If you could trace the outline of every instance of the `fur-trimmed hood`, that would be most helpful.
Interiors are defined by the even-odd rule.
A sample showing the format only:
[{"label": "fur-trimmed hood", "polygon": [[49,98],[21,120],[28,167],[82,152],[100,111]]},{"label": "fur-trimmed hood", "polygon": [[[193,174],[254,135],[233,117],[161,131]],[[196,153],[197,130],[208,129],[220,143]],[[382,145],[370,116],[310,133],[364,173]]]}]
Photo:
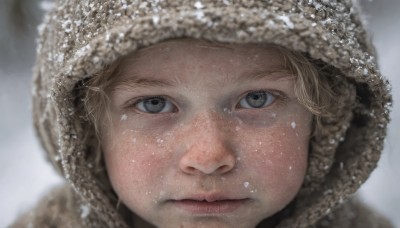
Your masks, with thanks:
[{"label": "fur-trimmed hood", "polygon": [[391,98],[388,83],[381,75],[378,68],[374,50],[363,28],[361,19],[354,1],[348,0],[323,0],[291,1],[282,0],[256,1],[209,0],[195,1],[174,1],[94,0],[90,1],[72,0],[60,0],[55,3],[54,9],[47,13],[40,28],[36,62],[34,74],[33,107],[35,126],[49,159],[60,173],[67,179],[80,198],[80,202],[90,208],[90,214],[82,219],[85,225],[91,227],[126,227],[125,223],[117,211],[108,191],[103,188],[94,172],[91,147],[87,145],[88,129],[77,107],[76,87],[83,80],[91,77],[106,65],[140,48],[172,38],[188,37],[222,42],[241,43],[271,43],[308,54],[311,58],[322,61],[339,70],[346,83],[339,84],[335,89],[340,96],[335,107],[335,116],[321,119],[321,127],[311,142],[309,165],[305,181],[296,201],[294,213],[280,222],[279,227],[307,227],[315,225],[349,198],[367,179],[379,160],[388,123]]}]

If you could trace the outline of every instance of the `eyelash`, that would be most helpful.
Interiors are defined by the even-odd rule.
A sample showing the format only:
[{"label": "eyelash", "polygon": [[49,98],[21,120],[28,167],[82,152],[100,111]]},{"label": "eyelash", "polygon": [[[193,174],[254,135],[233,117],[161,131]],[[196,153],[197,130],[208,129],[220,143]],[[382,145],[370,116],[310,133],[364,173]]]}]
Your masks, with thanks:
[{"label": "eyelash", "polygon": [[[268,107],[275,104],[275,103],[280,104],[285,103],[287,99],[287,95],[286,97],[282,92],[278,91],[260,90],[255,90],[253,91],[249,91],[240,96],[240,99],[236,102],[237,104],[234,108],[241,109],[249,110],[258,109],[262,109]],[[168,97],[164,96],[160,96],[156,95],[158,96],[150,96],[142,97],[138,98],[131,102],[130,101],[126,108],[131,108],[131,107],[135,108],[138,112],[146,114],[163,114],[174,113],[178,112],[177,104],[176,106]],[[257,92],[266,93],[268,97],[269,96],[273,96],[271,103],[267,105],[258,108],[254,107],[246,108],[240,107],[241,105],[241,101],[251,94],[254,93],[259,93]],[[145,111],[139,109],[144,107],[142,102],[148,101],[151,99],[158,99],[163,100],[169,104],[167,105],[171,105],[172,111],[150,112]],[[143,106],[139,108],[138,106]]]}]

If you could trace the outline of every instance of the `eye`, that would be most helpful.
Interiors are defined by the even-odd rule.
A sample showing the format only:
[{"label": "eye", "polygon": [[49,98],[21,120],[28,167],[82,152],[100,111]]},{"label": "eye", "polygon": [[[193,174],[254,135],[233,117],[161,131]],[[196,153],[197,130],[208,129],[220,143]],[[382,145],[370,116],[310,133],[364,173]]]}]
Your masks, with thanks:
[{"label": "eye", "polygon": [[239,101],[239,104],[241,108],[247,108],[245,109],[256,108],[261,108],[267,106],[271,104],[275,101],[276,97],[272,94],[266,91],[254,91],[256,92],[251,92],[249,93]]},{"label": "eye", "polygon": [[142,112],[147,113],[155,114],[160,113],[164,113],[173,112],[174,110],[174,105],[163,97],[161,97],[155,96],[157,97],[152,97],[144,98],[135,103],[135,107]]}]

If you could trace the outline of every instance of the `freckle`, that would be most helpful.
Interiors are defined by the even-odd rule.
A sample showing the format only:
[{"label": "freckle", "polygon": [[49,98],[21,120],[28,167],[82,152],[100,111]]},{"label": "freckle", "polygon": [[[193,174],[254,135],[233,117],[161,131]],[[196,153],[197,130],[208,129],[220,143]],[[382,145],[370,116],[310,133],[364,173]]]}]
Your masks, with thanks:
[{"label": "freckle", "polygon": [[128,115],[124,114],[122,115],[120,120],[122,121],[126,121],[128,117],[126,116]]}]

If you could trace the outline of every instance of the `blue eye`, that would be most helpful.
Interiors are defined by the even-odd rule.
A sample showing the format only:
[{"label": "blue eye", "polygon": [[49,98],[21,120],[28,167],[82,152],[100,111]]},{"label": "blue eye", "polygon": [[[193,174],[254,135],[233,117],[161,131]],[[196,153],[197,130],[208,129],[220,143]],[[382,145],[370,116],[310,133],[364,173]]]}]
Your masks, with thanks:
[{"label": "blue eye", "polygon": [[257,92],[252,92],[248,93],[245,97],[240,100],[239,105],[243,108],[248,108],[246,109],[255,108],[261,108],[267,106],[271,104],[275,101],[276,97],[272,94],[268,92],[264,91],[255,91]]},{"label": "blue eye", "polygon": [[139,110],[146,113],[156,114],[159,113],[164,113],[173,112],[174,108],[174,105],[169,101],[162,97],[156,97],[151,97],[142,99],[135,104],[135,107]]}]

